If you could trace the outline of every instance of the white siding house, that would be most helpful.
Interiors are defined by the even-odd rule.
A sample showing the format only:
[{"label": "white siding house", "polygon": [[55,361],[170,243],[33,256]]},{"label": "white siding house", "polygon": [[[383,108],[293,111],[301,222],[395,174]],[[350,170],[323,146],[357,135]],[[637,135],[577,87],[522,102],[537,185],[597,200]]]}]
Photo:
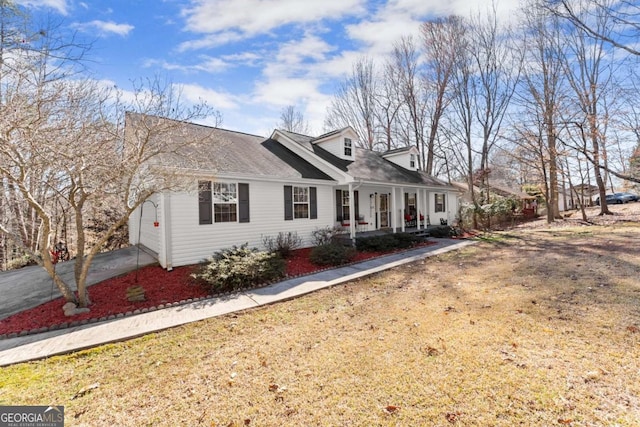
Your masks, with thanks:
[{"label": "white siding house", "polygon": [[160,264],[167,269],[197,263],[219,250],[246,243],[251,247],[262,248],[264,237],[275,237],[281,232],[296,232],[306,246],[313,245],[312,234],[314,230],[342,225],[354,239],[359,232],[379,230],[402,231],[409,227],[424,228],[430,223],[452,223],[457,209],[456,189],[422,172],[410,160],[416,149],[399,150],[385,154],[357,148],[355,130],[347,128],[315,138],[276,129],[269,138],[184,123],[180,137],[206,131],[211,137],[211,149],[199,154],[205,160],[199,170],[185,170],[184,174],[191,183],[185,190],[154,195],[135,211],[129,221],[130,243],[145,245],[157,255]]}]

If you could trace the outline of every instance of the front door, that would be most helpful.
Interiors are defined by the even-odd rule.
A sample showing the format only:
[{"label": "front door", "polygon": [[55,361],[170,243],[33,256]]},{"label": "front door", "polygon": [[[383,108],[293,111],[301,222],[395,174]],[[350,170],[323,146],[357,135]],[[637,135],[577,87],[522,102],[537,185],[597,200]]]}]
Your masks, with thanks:
[{"label": "front door", "polygon": [[389,228],[389,198],[387,193],[381,193],[380,196],[380,207],[379,211],[380,221],[380,228]]}]

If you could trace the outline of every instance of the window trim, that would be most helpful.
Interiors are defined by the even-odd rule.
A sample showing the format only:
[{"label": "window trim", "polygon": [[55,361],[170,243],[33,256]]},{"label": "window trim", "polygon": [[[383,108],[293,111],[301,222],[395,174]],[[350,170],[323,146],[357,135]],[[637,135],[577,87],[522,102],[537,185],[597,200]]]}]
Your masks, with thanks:
[{"label": "window trim", "polygon": [[[205,225],[231,223],[246,223],[250,222],[250,207],[249,184],[243,183],[226,181],[198,180],[199,223],[201,225]],[[222,184],[234,187],[235,193],[228,192],[235,195],[235,202],[216,202],[216,187]],[[232,212],[227,212],[222,215],[235,216],[235,220],[216,220],[216,205],[227,206],[235,206]],[[219,189],[217,194],[223,194]]]},{"label": "window trim", "polygon": [[415,154],[410,154],[409,163],[409,167],[413,169],[414,168],[416,167],[416,158]]},{"label": "window trim", "polygon": [[[341,209],[342,217],[345,221],[350,219],[350,214],[349,216],[350,210],[350,204],[349,191],[344,191],[343,189],[341,196]],[[345,201],[346,199],[346,203],[345,205]]]},{"label": "window trim", "polygon": [[[308,186],[292,186],[292,193],[293,215],[293,219],[309,219],[310,215],[310,191]],[[298,216],[299,212],[296,210],[296,206],[306,206],[306,216]],[[306,201],[296,201],[297,197],[301,196],[305,196]],[[296,194],[296,190],[304,190],[301,195],[300,193]]]},{"label": "window trim", "polygon": [[[313,220],[318,218],[318,210],[317,187],[300,185],[284,185],[284,220],[288,221],[296,219],[308,219]],[[295,202],[294,193],[294,188],[307,188],[307,217],[295,217],[295,204],[301,204],[306,202]]]},{"label": "window trim", "polygon": [[[213,219],[213,223],[231,223],[238,222],[238,184],[234,182],[214,181],[212,184],[212,197]],[[229,212],[222,212],[218,214],[216,211],[216,206],[225,207],[225,211],[229,206]],[[224,196],[233,195],[233,201],[224,201]],[[233,186],[233,191],[224,192],[222,188],[224,186],[230,189]],[[216,201],[216,195],[218,195],[218,199],[222,201]],[[221,220],[217,220],[218,216],[220,216]],[[230,208],[233,206],[233,213]]]},{"label": "window trim", "polygon": [[[441,212],[446,212],[446,193],[435,193],[434,196],[434,212],[438,213]],[[442,201],[440,204],[438,201],[438,196],[442,196]]]},{"label": "window trim", "polygon": [[353,144],[351,139],[349,138],[344,138],[343,149],[344,147],[344,155],[350,157],[352,157],[353,153]]}]

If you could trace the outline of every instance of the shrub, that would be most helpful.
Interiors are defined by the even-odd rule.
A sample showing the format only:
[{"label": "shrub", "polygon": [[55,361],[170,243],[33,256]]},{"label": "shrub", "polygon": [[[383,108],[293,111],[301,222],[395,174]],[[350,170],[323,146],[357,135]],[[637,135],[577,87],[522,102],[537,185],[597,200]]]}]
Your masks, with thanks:
[{"label": "shrub", "polygon": [[356,254],[356,250],[352,247],[333,243],[329,243],[324,245],[316,246],[311,250],[310,257],[311,262],[317,265],[339,265],[348,263],[353,260]]},{"label": "shrub", "polygon": [[239,247],[235,246],[229,249],[218,251],[196,272],[191,276],[201,281],[211,289],[218,292],[238,289],[244,287],[274,280],[284,276],[286,264],[284,260],[277,254],[273,252],[258,251],[257,249],[250,249],[245,244]]},{"label": "shrub", "polygon": [[6,270],[10,270],[19,269],[27,266],[36,265],[36,261],[29,255],[25,254],[17,258],[14,258],[8,261],[6,265]]},{"label": "shrub", "polygon": [[356,246],[358,250],[373,252],[383,252],[398,249],[405,249],[414,246],[420,239],[413,235],[408,233],[397,233],[395,234],[388,234],[376,236],[364,237],[356,239]]},{"label": "shrub", "polygon": [[286,258],[290,255],[292,251],[298,248],[302,245],[302,238],[298,236],[297,232],[280,232],[276,237],[268,236],[263,236],[263,244],[269,252],[274,252],[280,255],[281,257]]},{"label": "shrub", "polygon": [[337,227],[328,227],[316,229],[312,232],[312,237],[314,246],[319,246],[328,244],[333,243],[336,236],[344,233],[344,229],[341,227]]},{"label": "shrub", "polygon": [[361,251],[378,252],[382,252],[391,250],[395,249],[397,243],[395,239],[392,234],[386,234],[382,235],[358,238],[356,240],[356,248]]},{"label": "shrub", "polygon": [[403,249],[410,248],[416,245],[421,239],[412,234],[408,233],[397,233],[393,235],[398,249]]},{"label": "shrub", "polygon": [[446,225],[446,226],[443,225],[439,226],[434,226],[429,228],[429,235],[433,237],[440,238],[451,237],[457,235],[457,233],[454,227]]}]

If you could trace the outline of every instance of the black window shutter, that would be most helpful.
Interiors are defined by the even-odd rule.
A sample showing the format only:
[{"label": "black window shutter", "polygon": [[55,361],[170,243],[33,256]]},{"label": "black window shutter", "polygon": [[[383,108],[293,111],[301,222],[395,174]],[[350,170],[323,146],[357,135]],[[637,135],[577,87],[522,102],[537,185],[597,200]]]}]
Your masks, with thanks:
[{"label": "black window shutter", "polygon": [[239,215],[239,223],[246,223],[250,222],[249,196],[249,184],[245,183],[239,183],[238,186]]},{"label": "black window shutter", "polygon": [[442,195],[442,212],[446,212],[446,195],[444,192]]},{"label": "black window shutter", "polygon": [[404,211],[405,215],[410,213],[409,210],[409,193],[404,192]]},{"label": "black window shutter", "polygon": [[336,190],[336,221],[342,221],[342,195],[342,191],[340,190]]},{"label": "black window shutter", "polygon": [[293,220],[293,201],[292,186],[284,186],[284,220]]},{"label": "black window shutter", "polygon": [[310,215],[310,219],[317,219],[317,191],[316,187],[309,187]]},{"label": "black window shutter", "polygon": [[357,190],[355,191],[354,192],[354,203],[355,219],[357,220],[359,217],[359,194]]},{"label": "black window shutter", "polygon": [[199,224],[203,225],[206,224],[212,224],[212,202],[211,181],[198,181],[199,215]]}]

